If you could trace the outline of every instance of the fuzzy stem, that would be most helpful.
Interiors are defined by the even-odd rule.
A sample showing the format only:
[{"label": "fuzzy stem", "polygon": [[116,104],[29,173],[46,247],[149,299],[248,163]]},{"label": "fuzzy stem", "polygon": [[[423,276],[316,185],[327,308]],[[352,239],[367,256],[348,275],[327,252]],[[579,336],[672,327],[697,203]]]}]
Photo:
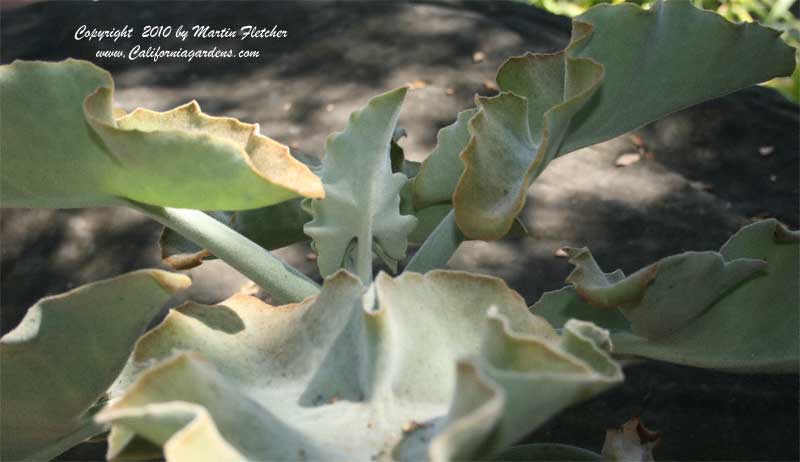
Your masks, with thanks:
[{"label": "fuzzy stem", "polygon": [[371,229],[368,228],[364,235],[367,236],[363,239],[358,238],[357,243],[356,271],[358,276],[364,285],[369,285],[372,281],[372,265],[373,261],[372,248],[372,234]]},{"label": "fuzzy stem", "polygon": [[319,286],[309,278],[249,239],[203,212],[195,210],[153,206],[132,201],[128,201],[131,206],[208,250],[270,293],[276,302],[281,303],[300,301],[319,292]]},{"label": "fuzzy stem", "polygon": [[455,221],[455,215],[453,209],[442,220],[428,237],[406,267],[405,270],[415,272],[424,273],[430,270],[444,267],[462,242],[464,238]]}]

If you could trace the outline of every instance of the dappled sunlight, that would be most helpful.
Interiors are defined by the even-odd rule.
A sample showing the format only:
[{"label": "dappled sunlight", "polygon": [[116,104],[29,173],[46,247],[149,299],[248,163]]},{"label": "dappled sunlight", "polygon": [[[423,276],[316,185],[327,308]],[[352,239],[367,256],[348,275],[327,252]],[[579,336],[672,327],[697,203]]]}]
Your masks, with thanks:
[{"label": "dappled sunlight", "polygon": [[[733,231],[749,220],[729,200],[725,191],[709,190],[704,182],[683,173],[692,171],[671,167],[682,159],[686,162],[703,163],[700,157],[687,158],[689,152],[712,148],[703,146],[666,153],[666,146],[685,145],[701,127],[691,126],[692,117],[679,113],[646,130],[650,138],[665,140],[659,129],[663,125],[669,132],[681,126],[682,138],[669,138],[670,144],[660,144],[652,159],[645,158],[627,167],[617,167],[614,162],[620,155],[637,150],[628,134],[567,155],[553,161],[528,191],[526,207],[520,216],[530,232],[526,238],[506,238],[500,242],[465,242],[451,260],[449,267],[502,276],[532,304],[544,292],[562,287],[572,267],[554,254],[560,247],[589,247],[602,265],[609,270],[620,268],[629,273],[651,263],[654,259],[688,250],[701,250],[719,247]],[[700,107],[685,112],[690,114],[704,110]],[[705,223],[715,223],[715,227],[705,227]],[[756,153],[754,162],[760,161]]]},{"label": "dappled sunlight", "polygon": [[[311,14],[308,5],[280,6],[251,2],[232,6],[207,4],[190,8],[194,22],[229,26],[268,14],[271,21],[286,21],[291,40],[265,42],[260,59],[230,61],[220,66],[211,61],[195,60],[190,63],[175,60],[133,61],[109,59],[99,63],[113,72],[117,84],[116,104],[128,110],[143,107],[160,111],[197,99],[205,112],[260,124],[262,133],[304,153],[321,156],[327,134],[343,129],[350,112],[363,105],[367,96],[418,81],[426,84],[410,94],[399,123],[410,135],[402,144],[412,159],[421,159],[433,148],[437,129],[451,122],[457,112],[470,106],[474,93],[491,94],[484,84],[506,57],[529,51],[552,51],[561,48],[569,38],[568,21],[551,20],[545,13],[521,5],[466,5],[456,8],[450,5],[362,4],[317,5]],[[150,21],[146,11],[120,3],[112,12],[84,4],[78,16],[70,4],[47,4],[47,17],[57,19],[61,28],[70,29],[71,25],[96,22],[93,18],[140,27]],[[45,36],[50,25],[40,17],[28,17],[22,8],[6,14],[24,16],[25,27],[19,27],[18,34]],[[67,56],[88,59],[95,50],[85,42],[65,41],[66,50],[51,59],[60,59]],[[162,23],[179,22],[187,15],[187,6],[175,3],[158,9]],[[34,42],[27,48],[3,49],[4,61],[38,52]],[[523,19],[534,20],[544,17],[549,19],[536,27],[511,27]],[[220,46],[242,47],[240,39],[219,41]],[[187,47],[187,43],[158,42],[162,46]],[[473,59],[473,53],[480,51],[486,57],[478,62]],[[433,43],[437,46],[417,47],[417,43]],[[302,22],[293,16],[301,10]],[[44,37],[39,46],[48,46]]]},{"label": "dappled sunlight", "polygon": [[[3,64],[3,107],[3,204],[19,207],[0,209],[2,314],[4,388],[3,434],[34,440],[55,428],[53,444],[26,444],[1,454],[47,460],[77,443],[55,460],[97,460],[107,444],[109,460],[155,457],[171,460],[404,460],[523,459],[531,447],[504,453],[512,445],[548,441],[597,448],[602,432],[638,415],[666,435],[656,459],[793,455],[797,421],[784,404],[797,401],[797,388],[778,375],[746,381],[689,367],[753,373],[796,373],[797,345],[796,277],[799,179],[798,108],[770,89],[746,87],[789,70],[792,52],[774,31],[728,24],[681,1],[658,2],[649,14],[631,5],[600,6],[569,27],[570,21],[519,2],[237,2],[161,2],[157,11],[127,2],[34,2],[23,8],[1,7]],[[202,47],[260,48],[259,59],[111,59],[111,50],[134,45],[70,37],[78,24],[102,27],[119,22],[140,30],[146,24],[207,23],[209,28],[277,26],[290,32],[287,40],[185,40],[170,34],[136,45],[191,50]],[[41,81],[18,69],[81,67],[91,79],[41,71]],[[626,369],[643,358],[654,360],[616,389]],[[272,172],[288,180],[274,191],[262,185]],[[48,329],[53,342],[22,344]],[[56,428],[64,422],[82,425],[86,434]],[[291,189],[301,175],[315,187]]]}]

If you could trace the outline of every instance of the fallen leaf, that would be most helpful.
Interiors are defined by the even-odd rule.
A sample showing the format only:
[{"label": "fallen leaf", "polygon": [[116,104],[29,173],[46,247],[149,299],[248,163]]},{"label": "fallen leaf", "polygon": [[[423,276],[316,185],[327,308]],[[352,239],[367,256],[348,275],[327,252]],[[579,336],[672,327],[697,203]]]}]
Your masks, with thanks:
[{"label": "fallen leaf", "polygon": [[619,156],[616,160],[615,165],[618,167],[626,167],[640,161],[643,156],[639,153],[626,153]]},{"label": "fallen leaf", "polygon": [[484,86],[487,90],[492,91],[499,92],[499,88],[496,83],[492,80],[487,79],[483,81]]},{"label": "fallen leaf", "polygon": [[480,51],[476,51],[472,56],[473,62],[481,62],[485,60],[486,56],[484,52]]},{"label": "fallen leaf", "polygon": [[640,150],[644,150],[646,149],[646,145],[643,138],[639,135],[635,134],[631,134],[630,137],[631,140],[634,144]]},{"label": "fallen leaf", "polygon": [[611,429],[607,431],[605,441],[602,450],[603,461],[612,462],[650,462],[654,461],[652,453],[653,448],[659,443],[661,434],[650,430],[645,427],[638,418],[633,418],[624,424],[621,429]]},{"label": "fallen leaf", "polygon": [[209,251],[204,249],[195,253],[187,254],[175,254],[163,259],[164,263],[168,265],[175,270],[187,270],[199,266],[203,260],[211,255]]},{"label": "fallen leaf", "polygon": [[426,81],[418,79],[413,82],[407,84],[407,87],[411,90],[415,90],[424,88],[428,86],[428,84]]}]

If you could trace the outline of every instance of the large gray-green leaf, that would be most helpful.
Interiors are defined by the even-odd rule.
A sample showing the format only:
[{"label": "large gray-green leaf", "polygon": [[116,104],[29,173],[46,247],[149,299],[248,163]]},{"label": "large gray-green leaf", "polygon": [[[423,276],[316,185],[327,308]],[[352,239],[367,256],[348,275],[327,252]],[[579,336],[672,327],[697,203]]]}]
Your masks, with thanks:
[{"label": "large gray-green leaf", "polygon": [[304,165],[291,156],[287,147],[259,134],[257,125],[241,123],[237,119],[209,117],[193,102],[164,113],[140,110],[121,116],[112,108],[113,82],[109,73],[88,62],[69,59],[58,63],[17,61],[0,67],[0,109],[3,119],[0,135],[1,172],[4,206],[65,208],[124,204],[123,198],[154,205],[211,210],[240,210],[266,206],[299,196],[322,198],[324,194],[320,180]]},{"label": "large gray-green leaf", "polygon": [[[138,436],[163,446],[167,461],[266,460],[456,460],[492,457],[565,407],[622,381],[620,367],[608,357],[607,332],[577,320],[566,325],[560,338],[545,321],[529,312],[522,298],[498,279],[457,272],[434,271],[424,276],[410,272],[393,279],[382,273],[366,291],[358,279],[342,271],[328,278],[319,296],[299,304],[271,307],[254,298],[238,295],[216,306],[188,304],[170,312],[164,322],[141,340],[116,390],[125,392],[97,416],[113,426],[109,458],[124,453],[127,444]],[[153,368],[145,369],[157,360],[166,360]]]},{"label": "large gray-green leaf", "polygon": [[102,431],[86,413],[108,388],[122,369],[136,341],[163,304],[175,292],[189,286],[189,277],[157,270],[141,270],[107,280],[86,285],[66,293],[42,299],[29,309],[20,325],[0,339],[1,376],[2,380],[0,415],[0,426],[3,435],[2,456],[3,460],[34,459],[48,459],[89,437]]},{"label": "large gray-green leaf", "polygon": [[792,49],[779,38],[779,32],[754,24],[731,24],[716,14],[695,9],[688,0],[671,0],[657,3],[647,12],[632,4],[599,5],[573,20],[572,41],[564,51],[551,55],[529,54],[508,60],[498,71],[497,80],[502,93],[498,97],[477,99],[479,111],[470,121],[471,140],[462,154],[466,167],[454,194],[457,223],[466,236],[479,239],[497,239],[505,234],[524,205],[527,188],[552,159],[562,154],[606,140],[691,105],[782,75],[790,75],[795,65]]},{"label": "large gray-green leaf", "polygon": [[407,236],[415,227],[415,217],[400,215],[400,192],[408,178],[401,173],[392,173],[389,150],[402,103],[407,89],[402,87],[371,99],[365,108],[352,114],[344,132],[333,134],[328,138],[321,173],[326,192],[326,199],[309,201],[309,211],[314,219],[303,227],[306,234],[311,237],[319,256],[317,261],[322,275],[327,276],[342,268],[354,269],[363,282],[369,282],[372,277],[372,257],[373,248],[391,267],[405,257],[408,242]]},{"label": "large gray-green leaf", "polygon": [[599,268],[588,249],[565,249],[571,257],[570,261],[577,268],[567,277],[567,282],[572,284],[581,298],[596,308],[618,308],[630,322],[630,328],[633,333],[651,339],[668,336],[705,312],[708,307],[732,289],[766,269],[766,262],[758,259],[744,258],[727,261],[717,252],[687,252],[665,258],[626,277],[612,282]]},{"label": "large gray-green leaf", "polygon": [[587,252],[580,252],[576,270],[570,277],[573,287],[545,294],[531,309],[557,326],[573,317],[590,320],[612,330],[612,339],[617,353],[629,354],[694,366],[745,372],[797,372],[800,355],[797,335],[800,324],[798,320],[799,239],[798,232],[790,232],[775,220],[766,220],[744,227],[727,242],[719,252],[688,253],[666,258],[626,278],[620,272],[604,275]]},{"label": "large gray-green leaf", "polygon": [[[418,173],[401,193],[401,209],[415,215],[418,220],[417,226],[408,238],[412,242],[423,242],[452,209],[452,197],[458,181],[464,170],[464,163],[459,155],[470,141],[470,133],[468,129],[468,122],[476,113],[477,109],[469,109],[459,113],[455,122],[441,129],[437,134],[437,145],[421,166]],[[524,236],[528,232],[520,221],[516,220],[508,234],[515,236]]]}]

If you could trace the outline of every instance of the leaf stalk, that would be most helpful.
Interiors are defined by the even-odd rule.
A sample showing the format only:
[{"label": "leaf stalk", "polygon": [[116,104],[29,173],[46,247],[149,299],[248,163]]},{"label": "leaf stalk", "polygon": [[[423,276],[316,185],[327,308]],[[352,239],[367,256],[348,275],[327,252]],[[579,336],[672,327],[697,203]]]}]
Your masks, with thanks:
[{"label": "leaf stalk", "polygon": [[454,210],[451,210],[442,220],[428,237],[404,270],[422,273],[435,269],[444,267],[463,241],[465,238],[456,223]]},{"label": "leaf stalk", "polygon": [[203,212],[196,210],[154,206],[128,200],[129,205],[208,250],[270,293],[276,303],[297,302],[320,293],[319,285],[302,273],[249,239]]}]

